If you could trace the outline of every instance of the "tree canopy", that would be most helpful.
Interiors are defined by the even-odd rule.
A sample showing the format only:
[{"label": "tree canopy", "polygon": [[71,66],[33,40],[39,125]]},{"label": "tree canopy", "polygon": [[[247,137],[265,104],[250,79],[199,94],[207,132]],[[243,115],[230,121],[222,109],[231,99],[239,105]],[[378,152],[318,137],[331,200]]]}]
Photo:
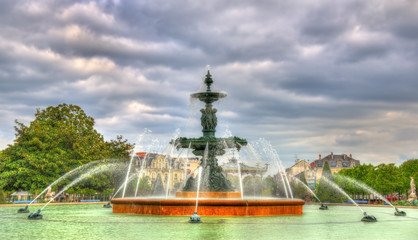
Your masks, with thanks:
[{"label": "tree canopy", "polygon": [[[354,168],[341,170],[338,175],[346,176],[361,182],[373,188],[382,194],[405,193],[410,190],[410,176],[418,180],[418,159],[411,159],[404,162],[398,167],[394,164],[379,164],[377,167],[370,164],[366,165],[366,164],[355,166]],[[349,183],[342,180],[338,183],[343,185],[346,191],[353,194],[365,193],[357,187],[353,186]]]},{"label": "tree canopy", "polygon": [[94,129],[95,120],[89,116],[77,105],[69,105],[64,103],[57,106],[51,106],[41,110],[37,109],[35,115],[35,119],[27,126],[16,120],[16,138],[14,143],[3,150],[0,156],[0,188],[9,191],[21,189],[34,191],[45,188],[47,185],[65,173],[79,166],[95,160],[110,158],[127,158],[129,152],[133,149],[133,145],[128,143],[119,135],[116,140],[108,142],[104,140],[103,136]]}]

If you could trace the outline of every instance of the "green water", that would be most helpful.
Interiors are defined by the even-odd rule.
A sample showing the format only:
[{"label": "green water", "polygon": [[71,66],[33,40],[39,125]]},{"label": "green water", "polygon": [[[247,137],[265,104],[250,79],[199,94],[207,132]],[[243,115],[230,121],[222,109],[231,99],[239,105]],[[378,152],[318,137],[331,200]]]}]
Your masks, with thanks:
[{"label": "green water", "polygon": [[[418,209],[401,209],[408,213],[406,217],[398,217],[393,215],[394,209],[388,208],[362,207],[367,213],[376,217],[379,222],[371,223],[361,222],[362,213],[357,207],[343,206],[330,206],[328,211],[317,210],[319,206],[304,205],[304,213],[300,216],[248,217],[202,217],[203,224],[188,224],[188,217],[169,217],[143,216],[127,214],[113,214],[111,209],[106,209],[99,205],[65,205],[47,206],[42,212],[44,220],[27,220],[28,214],[17,214],[18,207],[0,207],[0,239],[142,239],[278,239],[412,239],[416,239],[418,232]],[[29,208],[32,212],[41,207],[35,206]]]}]

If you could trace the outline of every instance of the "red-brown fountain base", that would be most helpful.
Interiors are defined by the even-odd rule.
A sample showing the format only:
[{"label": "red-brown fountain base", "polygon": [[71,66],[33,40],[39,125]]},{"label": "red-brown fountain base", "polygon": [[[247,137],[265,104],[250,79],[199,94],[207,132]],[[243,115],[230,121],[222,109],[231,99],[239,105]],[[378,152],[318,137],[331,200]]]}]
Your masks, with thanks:
[{"label": "red-brown fountain base", "polygon": [[[284,215],[301,215],[303,211],[303,206],[305,202],[302,200],[283,200],[279,199],[257,200],[223,199],[199,199],[198,206],[198,215],[203,216],[261,216]],[[185,199],[147,199],[121,198],[119,199],[112,199],[111,203],[113,204],[113,213],[126,213],[146,215],[160,215],[183,216],[189,216],[193,214],[195,210],[196,199]]]}]

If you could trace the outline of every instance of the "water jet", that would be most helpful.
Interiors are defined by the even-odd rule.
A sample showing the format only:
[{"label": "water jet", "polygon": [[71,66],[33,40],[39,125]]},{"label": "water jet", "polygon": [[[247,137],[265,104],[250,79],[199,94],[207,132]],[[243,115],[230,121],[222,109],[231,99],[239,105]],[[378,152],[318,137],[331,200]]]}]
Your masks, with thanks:
[{"label": "water jet", "polygon": [[354,204],[363,212],[364,216],[361,220],[361,221],[370,222],[376,222],[377,220],[374,216],[368,215],[367,214],[350,196],[336,184],[324,176],[322,176],[321,180],[324,179],[327,184],[340,192],[345,196]]},{"label": "water jet", "polygon": [[336,175],[339,177],[344,179],[345,180],[350,182],[368,192],[376,196],[385,202],[393,208],[395,209],[394,215],[397,216],[406,216],[406,212],[398,210],[396,207],[391,204],[388,200],[375,190],[369,186],[361,182],[360,182],[348,177],[340,175]]}]

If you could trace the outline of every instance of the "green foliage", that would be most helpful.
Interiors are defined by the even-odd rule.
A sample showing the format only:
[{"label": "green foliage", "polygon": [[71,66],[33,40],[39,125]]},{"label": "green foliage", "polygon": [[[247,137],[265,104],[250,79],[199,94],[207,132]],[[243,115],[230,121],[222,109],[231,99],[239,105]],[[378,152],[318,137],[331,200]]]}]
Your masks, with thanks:
[{"label": "green foliage", "polygon": [[3,190],[1,188],[0,191],[0,204],[5,204],[6,202],[6,201]]},{"label": "green foliage", "polygon": [[381,164],[376,167],[375,172],[375,182],[379,184],[374,184],[374,188],[378,191],[383,194],[392,194],[393,192],[397,192],[401,187],[401,180],[402,176],[400,171],[398,167],[396,167],[393,163],[391,164]]},{"label": "green foliage", "polygon": [[417,184],[418,180],[418,159],[411,159],[407,161],[406,161],[401,164],[399,168],[402,174],[402,181],[401,186],[402,184],[402,190],[406,192],[410,191],[410,181],[411,181],[410,177],[414,177],[413,178]]},{"label": "green foliage", "polygon": [[347,193],[354,194],[365,194],[364,190],[360,188],[351,182],[345,180],[341,178],[338,178],[338,175],[340,175],[348,177],[358,181],[372,187],[375,183],[375,168],[373,165],[369,164],[362,164],[364,165],[360,165],[353,167],[355,168],[344,169],[340,171],[336,175],[335,180],[338,185],[344,189]]},{"label": "green foliage", "polygon": [[[73,105],[61,104],[57,106],[51,106],[43,110],[37,109],[34,120],[27,126],[17,121],[15,126],[16,136],[15,143],[3,150],[0,156],[0,188],[10,191],[21,189],[28,190],[33,192],[41,190],[49,184],[67,172],[79,166],[94,160],[119,157],[126,158],[133,146],[119,136],[114,140],[108,142],[104,141],[103,136],[94,129],[94,119],[86,114],[79,106]],[[102,189],[110,187],[108,186],[96,186]],[[63,182],[64,185],[69,182]]]},{"label": "green foliage", "polygon": [[321,178],[316,189],[316,194],[319,199],[323,202],[328,201],[333,203],[336,202],[341,202],[342,197],[341,193],[337,190],[335,189],[322,178],[326,177],[330,182],[334,182],[334,179],[331,173],[331,171],[329,165],[327,161],[325,161],[325,162]]},{"label": "green foliage", "polygon": [[[350,169],[343,169],[337,174],[352,178],[365,184],[371,187],[383,195],[397,193],[406,193],[410,188],[410,176],[414,177],[414,179],[418,179],[418,159],[411,159],[403,163],[398,167],[393,164],[381,164],[376,167],[370,164],[366,165],[367,164],[360,165]],[[346,181],[337,178],[338,185],[342,186],[347,193],[354,194],[361,194],[365,192]]]}]

